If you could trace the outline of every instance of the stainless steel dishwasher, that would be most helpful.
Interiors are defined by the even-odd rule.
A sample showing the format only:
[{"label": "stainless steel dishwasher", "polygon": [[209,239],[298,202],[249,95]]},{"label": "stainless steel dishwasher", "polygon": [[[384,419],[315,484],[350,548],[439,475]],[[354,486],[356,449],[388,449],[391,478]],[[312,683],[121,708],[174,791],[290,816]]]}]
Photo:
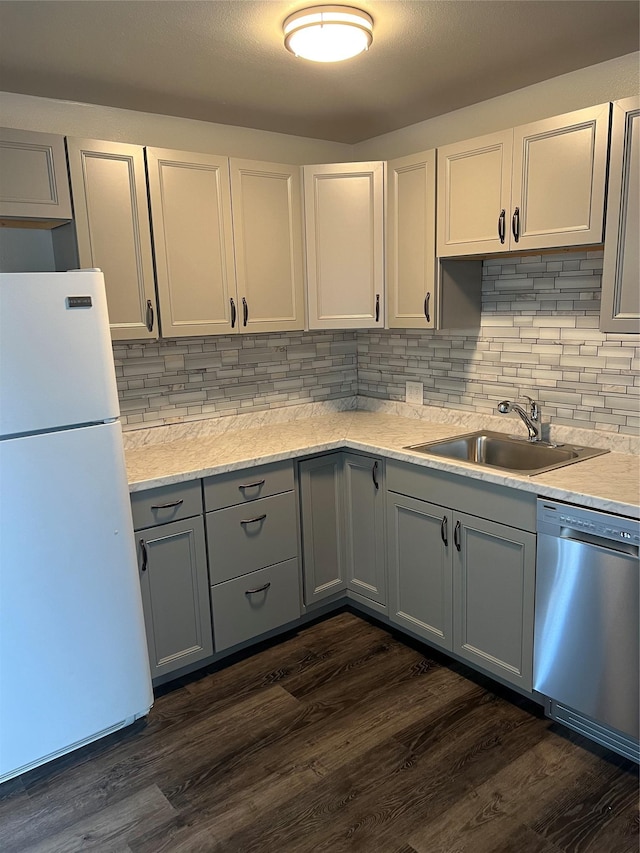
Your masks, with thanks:
[{"label": "stainless steel dishwasher", "polygon": [[640,522],[552,501],[539,499],[534,642],[534,689],[545,696],[547,715],[628,757],[639,761],[639,568]]}]

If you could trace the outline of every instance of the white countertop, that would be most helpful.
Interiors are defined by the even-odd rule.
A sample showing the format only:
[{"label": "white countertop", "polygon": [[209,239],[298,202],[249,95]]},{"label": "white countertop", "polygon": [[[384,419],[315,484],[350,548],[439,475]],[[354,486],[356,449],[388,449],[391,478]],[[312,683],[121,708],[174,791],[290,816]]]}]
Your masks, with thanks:
[{"label": "white countertop", "polygon": [[640,457],[613,452],[532,477],[524,476],[423,455],[403,448],[408,445],[460,435],[470,431],[468,426],[434,422],[366,411],[351,410],[314,417],[190,437],[127,449],[125,454],[130,491],[138,491],[263,464],[343,448],[358,450],[519,489],[542,496],[640,519]]}]

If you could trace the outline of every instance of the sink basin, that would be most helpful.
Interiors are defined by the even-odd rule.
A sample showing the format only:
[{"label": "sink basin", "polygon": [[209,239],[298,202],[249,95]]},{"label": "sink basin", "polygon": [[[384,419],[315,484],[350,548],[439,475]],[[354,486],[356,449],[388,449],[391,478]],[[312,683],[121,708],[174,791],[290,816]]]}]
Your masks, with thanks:
[{"label": "sink basin", "polygon": [[530,476],[558,468],[609,452],[608,450],[563,444],[554,445],[543,442],[534,442],[500,433],[482,430],[448,439],[408,446],[407,449],[426,454],[509,471]]}]

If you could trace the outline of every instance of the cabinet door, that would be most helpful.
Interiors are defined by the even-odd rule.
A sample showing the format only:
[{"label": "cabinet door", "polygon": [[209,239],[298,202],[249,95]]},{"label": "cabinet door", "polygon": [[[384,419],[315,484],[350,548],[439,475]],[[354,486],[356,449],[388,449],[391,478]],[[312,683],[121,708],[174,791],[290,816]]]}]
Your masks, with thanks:
[{"label": "cabinet door", "polygon": [[341,454],[336,453],[301,461],[299,466],[301,501],[304,592],[305,603],[310,604],[346,589],[344,515]]},{"label": "cabinet door", "polygon": [[346,550],[347,588],[381,604],[386,604],[386,570],[383,461],[378,458],[344,453],[343,458],[343,471],[346,507]]},{"label": "cabinet door", "polygon": [[[63,136],[4,128],[0,128],[0,217],[15,218],[30,220],[70,220],[72,215]],[[50,226],[62,223],[51,221]]]},{"label": "cabinet door", "polygon": [[640,332],[640,264],[638,235],[640,231],[640,122],[640,96],[615,102],[613,106],[613,113],[603,274],[602,283],[601,330],[605,332]]},{"label": "cabinet door", "polygon": [[380,328],[384,327],[383,208],[384,163],[379,162],[304,166],[305,223],[306,237],[309,328]]},{"label": "cabinet door", "polygon": [[535,535],[471,516],[454,513],[453,552],[454,652],[485,670],[528,691],[532,689],[534,589],[535,585]]},{"label": "cabinet door", "polygon": [[389,619],[435,645],[448,650],[452,649],[452,621],[451,514],[449,510],[420,500],[389,492],[387,497],[389,596]]},{"label": "cabinet door", "polygon": [[603,238],[604,209],[609,127],[609,103],[519,127],[514,129],[510,250],[557,247],[601,243]]},{"label": "cabinet door", "polygon": [[434,328],[437,308],[435,301],[435,166],[436,162],[435,149],[388,162],[387,228],[387,274],[389,313],[389,328]]},{"label": "cabinet door", "polygon": [[152,677],[164,675],[206,658],[213,653],[213,647],[203,521],[201,516],[145,530],[136,534],[143,605]]},{"label": "cabinet door", "polygon": [[301,190],[300,167],[287,165],[230,159],[231,188],[233,201],[233,222],[240,332],[260,332],[302,330],[305,324],[304,309]]},{"label": "cabinet door", "polygon": [[136,145],[67,138],[67,144],[80,267],[99,268],[104,272],[110,324],[114,340],[158,338],[155,290],[143,149]]},{"label": "cabinet door", "polygon": [[508,220],[511,200],[512,130],[501,132],[454,144],[438,149],[438,211],[437,216],[438,226],[437,255],[443,257],[508,251]]},{"label": "cabinet door", "polygon": [[[227,157],[149,148],[146,152],[162,335],[166,337],[175,337],[231,333],[236,289],[232,234],[230,189]],[[239,326],[236,305],[235,328]]]}]

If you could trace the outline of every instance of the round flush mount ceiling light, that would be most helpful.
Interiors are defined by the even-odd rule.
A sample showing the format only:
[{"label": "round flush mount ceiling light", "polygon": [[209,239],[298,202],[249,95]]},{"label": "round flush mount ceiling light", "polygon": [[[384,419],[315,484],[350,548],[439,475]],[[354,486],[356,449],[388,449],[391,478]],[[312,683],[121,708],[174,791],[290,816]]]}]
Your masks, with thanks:
[{"label": "round flush mount ceiling light", "polygon": [[358,9],[346,6],[326,5],[303,9],[293,14],[284,21],[283,28],[286,48],[299,57],[318,62],[337,62],[353,57],[368,49],[372,42],[373,20],[368,14]]}]

